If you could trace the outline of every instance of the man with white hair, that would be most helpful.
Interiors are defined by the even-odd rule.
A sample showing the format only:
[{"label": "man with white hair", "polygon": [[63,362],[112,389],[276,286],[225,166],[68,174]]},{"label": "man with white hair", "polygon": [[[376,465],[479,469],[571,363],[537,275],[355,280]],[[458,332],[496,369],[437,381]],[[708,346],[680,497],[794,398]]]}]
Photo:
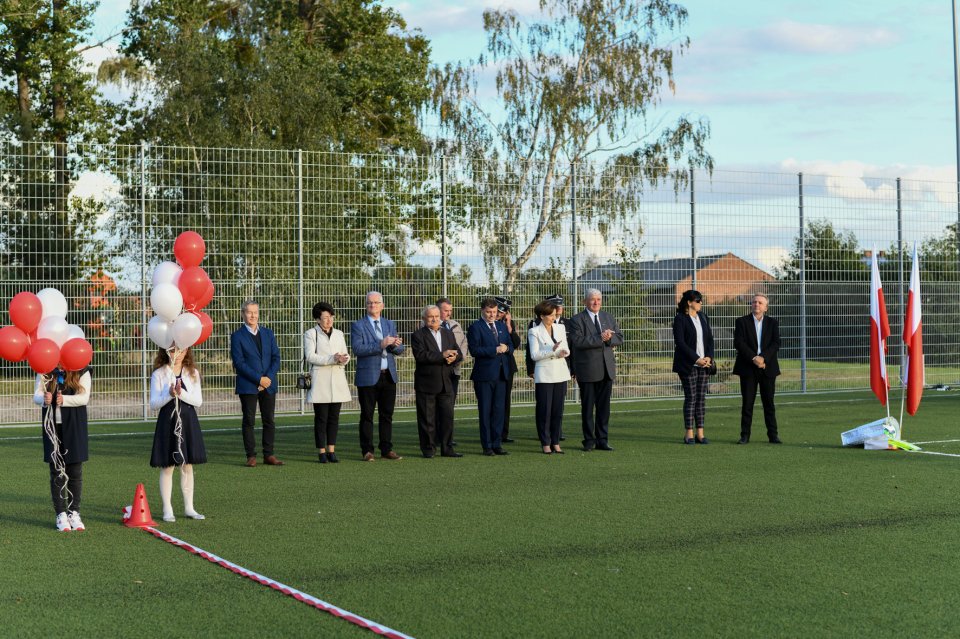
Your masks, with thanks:
[{"label": "man with white hair", "polygon": [[600,450],[613,451],[608,441],[608,430],[612,389],[616,374],[615,347],[623,344],[624,338],[616,321],[609,313],[601,311],[602,293],[596,289],[587,289],[584,299],[585,310],[572,317],[568,325],[568,340],[574,351],[574,371],[581,394],[581,410],[584,451]]},{"label": "man with white hair", "polygon": [[437,451],[444,457],[463,457],[452,449],[452,444],[454,388],[452,379],[454,367],[463,359],[453,332],[442,326],[440,309],[435,305],[427,305],[422,312],[423,326],[411,335],[411,345],[416,364],[414,382],[418,431],[421,451],[425,458],[433,458]]}]

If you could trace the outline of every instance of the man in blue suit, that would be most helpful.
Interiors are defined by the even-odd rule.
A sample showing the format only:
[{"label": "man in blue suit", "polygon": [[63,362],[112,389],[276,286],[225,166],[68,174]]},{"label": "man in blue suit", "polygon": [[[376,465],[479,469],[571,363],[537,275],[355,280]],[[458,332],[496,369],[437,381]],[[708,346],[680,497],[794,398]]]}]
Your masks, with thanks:
[{"label": "man in blue suit", "polygon": [[484,456],[509,454],[502,447],[502,433],[504,421],[507,381],[513,379],[510,364],[514,348],[505,323],[497,321],[498,303],[494,298],[485,298],[481,305],[482,315],[480,320],[473,322],[467,332],[468,348],[475,361],[471,375],[478,403],[480,436]]},{"label": "man in blue suit", "polygon": [[281,362],[280,354],[274,333],[269,329],[259,326],[259,304],[252,300],[246,300],[242,307],[244,324],[231,334],[231,356],[236,376],[235,392],[240,398],[242,410],[242,435],[247,458],[246,467],[256,467],[254,427],[257,407],[259,405],[263,430],[262,439],[263,460],[266,465],[284,465],[274,454],[275,424],[274,420],[277,385],[277,375]]},{"label": "man in blue suit", "polygon": [[392,448],[392,421],[396,398],[398,377],[395,357],[403,352],[404,346],[393,322],[381,316],[384,306],[382,293],[371,291],[366,296],[366,316],[352,324],[350,334],[351,344],[356,360],[355,382],[361,411],[359,426],[360,443],[364,461],[374,462],[373,429],[373,410],[378,409],[379,446],[382,459],[393,460],[403,459]]}]

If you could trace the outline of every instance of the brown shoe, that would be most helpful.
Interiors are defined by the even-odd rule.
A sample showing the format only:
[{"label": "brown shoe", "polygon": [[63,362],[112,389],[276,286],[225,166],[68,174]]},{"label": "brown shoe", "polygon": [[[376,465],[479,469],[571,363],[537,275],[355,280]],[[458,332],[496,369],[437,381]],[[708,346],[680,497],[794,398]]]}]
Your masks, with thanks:
[{"label": "brown shoe", "polygon": [[250,467],[255,467],[257,464],[256,459],[253,455],[249,457],[248,456],[246,461],[245,466]]},{"label": "brown shoe", "polygon": [[264,457],[264,464],[269,465],[281,466],[285,463],[273,455],[268,455]]},{"label": "brown shoe", "polygon": [[401,460],[403,456],[399,456],[399,455],[393,451],[389,451],[388,453],[380,455],[382,459],[391,460]]},{"label": "brown shoe", "polygon": [[375,461],[375,457],[373,453],[372,452],[368,452],[364,454],[363,459],[364,462],[373,462]]}]

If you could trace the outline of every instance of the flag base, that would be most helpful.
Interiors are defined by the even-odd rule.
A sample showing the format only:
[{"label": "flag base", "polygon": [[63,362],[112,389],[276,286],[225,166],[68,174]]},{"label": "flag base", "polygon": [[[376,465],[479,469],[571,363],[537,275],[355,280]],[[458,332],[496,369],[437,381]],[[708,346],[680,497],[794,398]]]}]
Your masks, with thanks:
[{"label": "flag base", "polygon": [[891,448],[902,450],[911,451],[918,451],[922,449],[919,446],[905,441],[889,438],[888,443]]}]

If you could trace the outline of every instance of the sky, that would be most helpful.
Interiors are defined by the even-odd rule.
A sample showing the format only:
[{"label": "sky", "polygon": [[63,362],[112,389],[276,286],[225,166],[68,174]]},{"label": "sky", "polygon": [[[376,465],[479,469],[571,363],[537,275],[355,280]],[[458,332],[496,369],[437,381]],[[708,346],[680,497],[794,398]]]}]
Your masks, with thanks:
[{"label": "sky", "polygon": [[[691,39],[690,50],[676,63],[676,95],[668,95],[654,116],[670,121],[683,114],[707,118],[712,129],[708,148],[720,169],[797,172],[839,175],[897,176],[947,181],[955,180],[954,83],[950,0],[725,0],[682,0],[690,16],[684,31]],[[432,42],[432,59],[436,64],[472,59],[483,51],[482,11],[486,8],[511,8],[523,15],[535,11],[537,0],[383,0],[403,16],[411,29],[418,29]],[[95,17],[95,36],[104,37],[121,29],[128,0],[103,0]],[[90,54],[94,60],[110,54],[110,46]]]}]

